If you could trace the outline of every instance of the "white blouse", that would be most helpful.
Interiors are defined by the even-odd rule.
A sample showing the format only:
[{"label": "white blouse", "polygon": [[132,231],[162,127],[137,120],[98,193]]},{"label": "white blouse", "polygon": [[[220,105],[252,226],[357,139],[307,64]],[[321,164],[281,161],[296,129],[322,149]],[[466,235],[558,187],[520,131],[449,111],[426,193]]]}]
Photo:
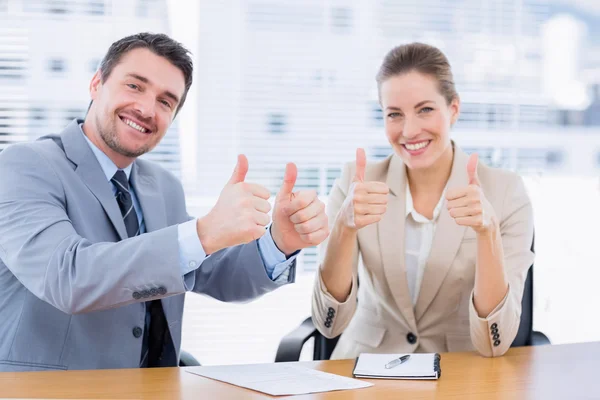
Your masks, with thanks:
[{"label": "white blouse", "polygon": [[416,305],[427,260],[431,249],[432,243],[436,228],[437,222],[442,206],[445,202],[445,189],[433,212],[433,219],[430,220],[417,212],[414,208],[411,191],[408,182],[406,186],[405,239],[405,265],[408,285],[413,305]]}]

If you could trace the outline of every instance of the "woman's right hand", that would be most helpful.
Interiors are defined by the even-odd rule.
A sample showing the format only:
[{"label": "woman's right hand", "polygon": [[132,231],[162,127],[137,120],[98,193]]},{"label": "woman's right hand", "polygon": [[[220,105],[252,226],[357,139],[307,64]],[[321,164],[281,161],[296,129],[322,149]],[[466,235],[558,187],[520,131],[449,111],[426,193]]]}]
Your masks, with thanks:
[{"label": "woman's right hand", "polygon": [[343,226],[352,230],[358,230],[366,226],[380,221],[387,208],[389,188],[386,183],[375,181],[369,181],[365,182],[366,157],[364,149],[360,148],[356,152],[356,172],[351,185],[347,196],[341,208],[338,220]]}]

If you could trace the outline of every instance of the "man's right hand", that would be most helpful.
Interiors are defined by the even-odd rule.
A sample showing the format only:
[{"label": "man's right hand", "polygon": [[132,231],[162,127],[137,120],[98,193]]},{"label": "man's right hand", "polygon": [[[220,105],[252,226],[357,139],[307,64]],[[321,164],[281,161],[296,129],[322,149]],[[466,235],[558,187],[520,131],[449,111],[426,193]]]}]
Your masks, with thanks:
[{"label": "man's right hand", "polygon": [[230,179],[221,192],[216,204],[207,215],[197,220],[197,232],[203,248],[207,255],[212,254],[224,248],[250,242],[261,237],[266,231],[265,227],[270,223],[269,213],[272,207],[268,201],[270,194],[269,190],[262,186],[244,182],[245,177],[248,170],[248,161],[245,155],[239,155],[236,167]]},{"label": "man's right hand", "polygon": [[349,192],[341,208],[338,220],[346,227],[353,230],[357,230],[369,225],[380,221],[386,211],[387,207],[389,188],[384,182],[372,181],[365,182],[366,157],[364,149],[360,148],[356,152],[356,172],[349,190]]}]

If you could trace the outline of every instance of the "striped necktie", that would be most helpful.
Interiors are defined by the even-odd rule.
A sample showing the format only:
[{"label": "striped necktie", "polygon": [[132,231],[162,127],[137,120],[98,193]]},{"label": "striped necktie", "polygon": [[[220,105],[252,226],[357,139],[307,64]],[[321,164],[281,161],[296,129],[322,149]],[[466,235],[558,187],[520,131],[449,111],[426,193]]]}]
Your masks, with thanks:
[{"label": "striped necktie", "polygon": [[[168,333],[166,318],[162,306],[161,300],[154,300],[146,302],[146,306],[150,311],[150,323],[149,332],[145,332],[145,340],[148,343],[147,354],[141,354],[142,366],[153,367],[160,366],[161,357],[163,349],[166,334]],[[129,237],[137,236],[140,232],[140,228],[137,215],[135,211],[129,184],[126,174],[123,170],[118,170],[111,180],[117,189],[116,199],[122,214],[126,228]]]},{"label": "striped necktie", "polygon": [[139,228],[138,219],[134,207],[127,177],[123,170],[118,170],[111,180],[117,189],[116,199],[122,214],[127,232],[128,237],[138,236],[140,227]]}]

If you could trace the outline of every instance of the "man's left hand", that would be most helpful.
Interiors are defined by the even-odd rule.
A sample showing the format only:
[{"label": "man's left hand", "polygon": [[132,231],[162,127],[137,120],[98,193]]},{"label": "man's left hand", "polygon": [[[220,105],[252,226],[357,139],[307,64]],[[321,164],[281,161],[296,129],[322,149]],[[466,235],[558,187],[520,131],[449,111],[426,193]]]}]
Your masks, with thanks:
[{"label": "man's left hand", "polygon": [[328,218],[325,212],[325,204],[319,200],[316,190],[307,190],[293,191],[297,176],[297,166],[293,163],[287,163],[283,184],[276,198],[272,216],[273,223],[271,228],[271,232],[274,242],[281,252],[288,256],[301,249],[317,245],[324,241],[329,234]]}]

